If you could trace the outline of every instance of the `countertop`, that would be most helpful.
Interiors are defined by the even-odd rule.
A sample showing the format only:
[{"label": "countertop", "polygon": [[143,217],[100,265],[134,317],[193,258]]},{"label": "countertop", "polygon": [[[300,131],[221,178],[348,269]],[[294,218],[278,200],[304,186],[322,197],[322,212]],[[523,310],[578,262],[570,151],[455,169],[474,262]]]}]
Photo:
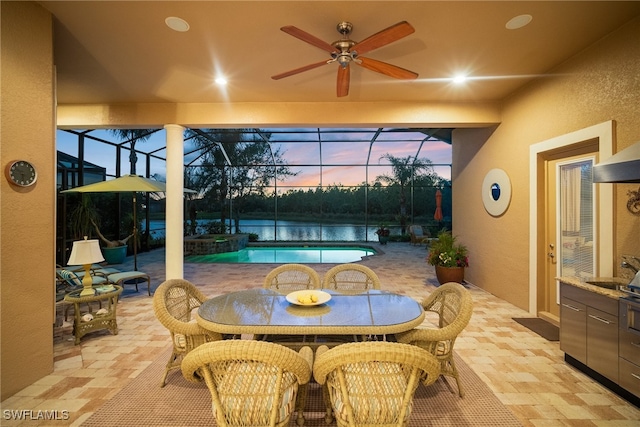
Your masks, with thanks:
[{"label": "countertop", "polygon": [[[560,282],[605,296],[616,299],[627,296],[629,295],[624,292],[619,290],[605,288],[587,283],[583,279],[571,276],[563,276],[557,278]],[[594,277],[587,280],[592,281],[599,281],[620,283],[620,285],[626,285],[629,283],[622,278],[600,277]]]}]

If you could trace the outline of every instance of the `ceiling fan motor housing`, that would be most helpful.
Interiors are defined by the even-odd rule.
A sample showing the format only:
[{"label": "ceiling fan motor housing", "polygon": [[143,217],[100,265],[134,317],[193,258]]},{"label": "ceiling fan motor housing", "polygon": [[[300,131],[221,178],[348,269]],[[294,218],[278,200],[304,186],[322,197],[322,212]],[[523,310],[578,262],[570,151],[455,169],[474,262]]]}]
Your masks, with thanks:
[{"label": "ceiling fan motor housing", "polygon": [[350,34],[352,30],[353,26],[352,23],[345,21],[339,23],[336,27],[338,32],[344,36],[346,36]]},{"label": "ceiling fan motor housing", "polygon": [[332,46],[336,48],[339,52],[331,54],[332,58],[340,64],[343,68],[347,67],[349,63],[357,58],[357,53],[349,51],[351,47],[355,45],[355,41],[344,39],[332,43]]}]

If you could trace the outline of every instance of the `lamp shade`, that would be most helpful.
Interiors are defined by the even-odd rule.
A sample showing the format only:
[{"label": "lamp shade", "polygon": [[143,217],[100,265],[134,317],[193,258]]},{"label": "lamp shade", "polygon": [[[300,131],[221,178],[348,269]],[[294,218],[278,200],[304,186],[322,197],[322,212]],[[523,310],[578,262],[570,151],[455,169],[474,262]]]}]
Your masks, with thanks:
[{"label": "lamp shade", "polygon": [[79,265],[92,264],[98,262],[104,261],[104,258],[100,249],[99,242],[97,239],[90,240],[84,239],[86,240],[74,241],[70,257],[68,261],[68,265]]}]

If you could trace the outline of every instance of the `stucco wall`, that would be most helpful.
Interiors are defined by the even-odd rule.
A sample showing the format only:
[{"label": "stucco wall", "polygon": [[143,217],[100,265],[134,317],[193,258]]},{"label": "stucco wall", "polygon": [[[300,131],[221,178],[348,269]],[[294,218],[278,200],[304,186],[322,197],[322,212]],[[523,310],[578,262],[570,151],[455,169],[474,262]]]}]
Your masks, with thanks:
[{"label": "stucco wall", "polygon": [[55,165],[53,75],[52,23],[50,15],[34,2],[1,2],[1,107],[0,153],[2,168],[11,160],[23,159],[31,161],[39,171],[37,183],[27,189],[15,189],[3,178],[1,183],[0,240],[0,348],[0,383],[2,400],[53,371],[53,331],[54,283]]},{"label": "stucco wall", "polygon": [[[501,124],[492,133],[465,129],[454,132],[453,155],[453,227],[460,240],[469,245],[471,265],[466,274],[467,280],[524,309],[528,309],[529,293],[529,145],[610,120],[615,120],[617,146],[614,153],[640,140],[640,43],[640,19],[636,19],[543,77],[513,95],[504,102]],[[626,208],[628,190],[638,190],[638,184],[599,184],[615,186],[615,262],[619,264],[621,254],[640,254],[640,217],[632,215]],[[510,206],[505,214],[496,218],[486,214],[481,199],[481,185],[485,175],[491,168],[500,168],[506,171],[511,180],[513,190]]]}]

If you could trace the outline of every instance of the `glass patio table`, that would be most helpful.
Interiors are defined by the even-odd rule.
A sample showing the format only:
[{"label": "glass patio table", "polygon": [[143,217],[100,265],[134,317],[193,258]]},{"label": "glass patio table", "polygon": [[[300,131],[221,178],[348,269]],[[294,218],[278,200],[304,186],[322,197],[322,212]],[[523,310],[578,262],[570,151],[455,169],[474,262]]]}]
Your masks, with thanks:
[{"label": "glass patio table", "polygon": [[196,319],[199,325],[208,330],[225,334],[303,335],[385,335],[407,331],[421,324],[425,315],[423,307],[411,297],[378,290],[371,290],[356,294],[343,294],[337,291],[323,290],[331,295],[331,299],[326,303],[314,306],[300,306],[287,302],[286,295],[264,288],[257,288],[221,295],[207,300],[198,309]]}]

